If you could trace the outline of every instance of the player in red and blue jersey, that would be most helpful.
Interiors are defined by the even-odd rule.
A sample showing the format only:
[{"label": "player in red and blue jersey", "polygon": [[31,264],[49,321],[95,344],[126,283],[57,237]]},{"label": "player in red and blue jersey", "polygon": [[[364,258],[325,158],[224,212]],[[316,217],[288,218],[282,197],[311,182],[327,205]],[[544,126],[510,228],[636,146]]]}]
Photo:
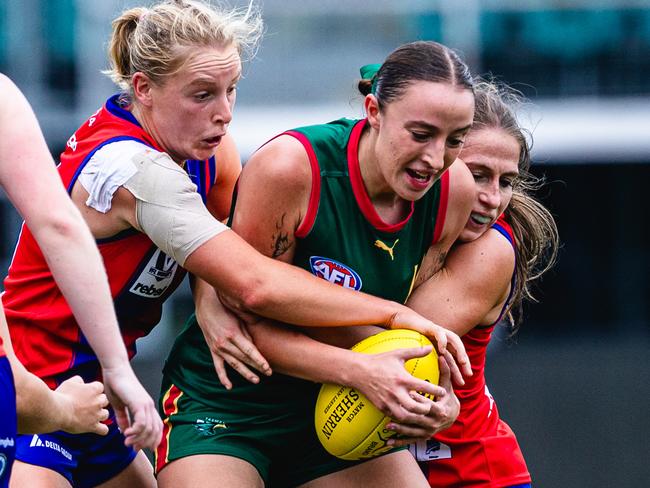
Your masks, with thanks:
[{"label": "player in red and blue jersey", "polygon": [[411,305],[417,310],[461,335],[472,365],[473,375],[454,389],[461,406],[459,417],[450,428],[435,435],[432,439],[412,445],[411,450],[420,463],[432,487],[467,486],[488,488],[517,487],[530,487],[531,477],[514,433],[500,417],[495,401],[486,385],[485,372],[487,346],[497,324],[507,317],[513,319],[523,300],[530,297],[529,282],[537,278],[553,264],[557,250],[557,229],[550,213],[525,192],[530,186],[527,171],[530,165],[529,144],[515,117],[513,92],[507,88],[483,81],[476,86],[476,109],[473,128],[460,155],[473,174],[477,190],[477,196],[467,225],[447,257],[443,271],[421,287],[421,293],[412,297]]},{"label": "player in red and blue jersey", "polygon": [[[301,325],[345,325],[367,323],[414,329],[445,342],[449,333],[400,304],[339,288],[260,254],[218,220],[206,208],[231,200],[228,183],[213,201],[208,183],[200,196],[188,173],[187,160],[196,160],[199,169],[217,155],[220,176],[237,174],[222,169],[239,165],[232,143],[226,135],[236,96],[236,86],[241,74],[241,54],[255,45],[262,27],[258,12],[221,12],[199,1],[190,3],[167,1],[149,8],[128,9],[114,21],[111,48],[112,76],[125,92],[111,99],[93,115],[69,139],[59,167],[60,176],[95,237],[104,263],[122,334],[130,356],[135,354],[135,340],[149,332],[160,318],[162,305],[180,282],[186,269],[211,285],[231,308]],[[16,353],[29,369],[53,386],[73,375],[96,378],[100,370],[90,332],[80,328],[48,268],[30,227],[23,229],[5,284],[4,303]],[[83,487],[98,486],[150,487],[155,483],[149,461],[137,449],[161,440],[136,438],[131,427],[124,429],[129,415],[123,406],[114,404],[107,437],[56,432],[42,437],[19,437],[13,475],[17,485],[42,484]],[[112,373],[102,364],[103,379]],[[230,147],[232,163],[224,153]],[[75,298],[87,301],[86,293]]]}]

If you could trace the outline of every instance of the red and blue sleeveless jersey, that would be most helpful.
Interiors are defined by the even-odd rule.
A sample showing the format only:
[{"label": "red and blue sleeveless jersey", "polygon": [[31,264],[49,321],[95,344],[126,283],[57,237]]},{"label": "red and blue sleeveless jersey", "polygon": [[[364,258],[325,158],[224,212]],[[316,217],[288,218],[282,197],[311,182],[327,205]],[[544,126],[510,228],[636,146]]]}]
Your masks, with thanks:
[{"label": "red and blue sleeveless jersey", "polygon": [[[80,374],[86,381],[99,378],[99,365],[96,357],[76,322],[68,305],[57,286],[42,253],[29,229],[24,224],[5,283],[5,293],[2,298],[16,354],[28,370],[45,380],[52,387],[74,374]],[[104,263],[121,331],[130,357],[136,353],[135,340],[149,333],[160,320],[164,302],[182,281],[185,272],[174,260],[163,253],[145,234],[129,229],[109,238],[96,240]],[[64,185],[70,193],[83,168],[95,153],[104,146],[118,141],[131,140],[140,142],[158,151],[160,148],[115,95],[111,98],[80,127],[68,141],[58,169]],[[205,161],[188,161],[185,166],[205,199],[216,177],[215,159]]]},{"label": "red and blue sleeveless jersey", "polygon": [[[460,402],[460,413],[455,423],[448,429],[436,435],[426,443],[426,449],[421,444],[416,448],[427,452],[417,452],[418,459],[430,459],[423,466],[431,487],[468,486],[497,488],[529,483],[531,479],[515,435],[508,425],[500,419],[496,404],[486,385],[485,372],[487,348],[494,328],[499,323],[512,295],[514,287],[514,274],[511,291],[500,317],[495,323],[488,326],[477,326],[462,337],[468,355],[472,366],[473,376],[467,379],[464,386],[455,386],[454,390]],[[516,251],[515,240],[510,226],[502,215],[492,227],[507,239]]]}]

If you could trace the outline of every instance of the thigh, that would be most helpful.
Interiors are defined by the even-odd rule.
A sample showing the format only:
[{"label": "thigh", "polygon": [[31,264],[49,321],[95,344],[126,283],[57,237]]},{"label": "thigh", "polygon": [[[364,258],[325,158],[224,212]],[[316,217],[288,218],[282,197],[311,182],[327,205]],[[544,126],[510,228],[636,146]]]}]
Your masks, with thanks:
[{"label": "thigh", "polygon": [[106,482],[97,486],[104,488],[121,488],[125,487],[134,488],[156,488],[156,481],[153,472],[153,468],[143,451],[140,451],[135,458],[126,469],[122,470],[119,474]]},{"label": "thigh", "polygon": [[71,483],[61,474],[53,470],[40,466],[25,463],[20,461],[16,461],[13,466],[9,488],[22,488],[26,487],[35,488],[72,488]]},{"label": "thigh", "polygon": [[398,487],[421,488],[429,488],[428,483],[416,462],[409,452],[405,450],[401,450],[361,463],[337,472],[316,479],[301,485],[301,488],[357,488],[369,486],[376,488],[391,488]]},{"label": "thigh", "polygon": [[246,461],[235,457],[220,455],[194,455],[182,458],[169,463],[158,474],[158,488],[200,488],[214,486],[217,479],[219,488],[263,488],[265,485],[256,468]]},{"label": "thigh", "polygon": [[69,446],[73,448],[73,453],[77,453],[78,465],[73,471],[73,487],[78,488],[91,488],[99,486],[123,475],[133,480],[142,479],[142,483],[123,484],[114,486],[127,486],[140,487],[155,486],[155,479],[152,472],[152,468],[144,453],[137,454],[132,448],[125,445],[125,439],[118,427],[113,412],[111,412],[108,435],[102,436],[91,434],[74,435],[66,434],[61,434]]}]

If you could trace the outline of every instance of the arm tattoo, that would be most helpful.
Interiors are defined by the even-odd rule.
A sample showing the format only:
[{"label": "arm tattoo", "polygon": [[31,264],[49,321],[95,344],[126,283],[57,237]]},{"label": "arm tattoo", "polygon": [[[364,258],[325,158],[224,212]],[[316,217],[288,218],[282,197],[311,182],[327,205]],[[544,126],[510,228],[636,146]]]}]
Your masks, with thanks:
[{"label": "arm tattoo", "polygon": [[289,235],[284,228],[284,221],[286,214],[283,213],[279,221],[275,223],[276,231],[272,236],[272,245],[273,251],[271,257],[276,258],[286,253],[291,247],[292,243],[289,239]]}]

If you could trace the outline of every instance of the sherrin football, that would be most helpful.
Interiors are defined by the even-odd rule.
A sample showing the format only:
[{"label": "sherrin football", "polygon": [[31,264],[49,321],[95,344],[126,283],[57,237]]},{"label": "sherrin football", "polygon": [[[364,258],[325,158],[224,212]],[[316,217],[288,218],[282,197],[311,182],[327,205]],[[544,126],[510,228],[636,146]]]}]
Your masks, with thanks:
[{"label": "sherrin football", "polygon": [[[319,440],[330,454],[346,460],[360,460],[374,457],[391,449],[385,442],[397,433],[384,428],[391,420],[366,399],[364,395],[352,388],[338,385],[324,384],[321,388],[316,402],[315,413],[315,427]],[[431,345],[429,339],[417,332],[403,329],[395,329],[382,332],[369,337],[352,347],[353,351],[368,354],[376,354],[404,348],[413,348]],[[425,357],[413,358],[405,362],[405,368],[411,374],[423,380],[436,384],[439,380],[438,358],[435,349]]]}]

